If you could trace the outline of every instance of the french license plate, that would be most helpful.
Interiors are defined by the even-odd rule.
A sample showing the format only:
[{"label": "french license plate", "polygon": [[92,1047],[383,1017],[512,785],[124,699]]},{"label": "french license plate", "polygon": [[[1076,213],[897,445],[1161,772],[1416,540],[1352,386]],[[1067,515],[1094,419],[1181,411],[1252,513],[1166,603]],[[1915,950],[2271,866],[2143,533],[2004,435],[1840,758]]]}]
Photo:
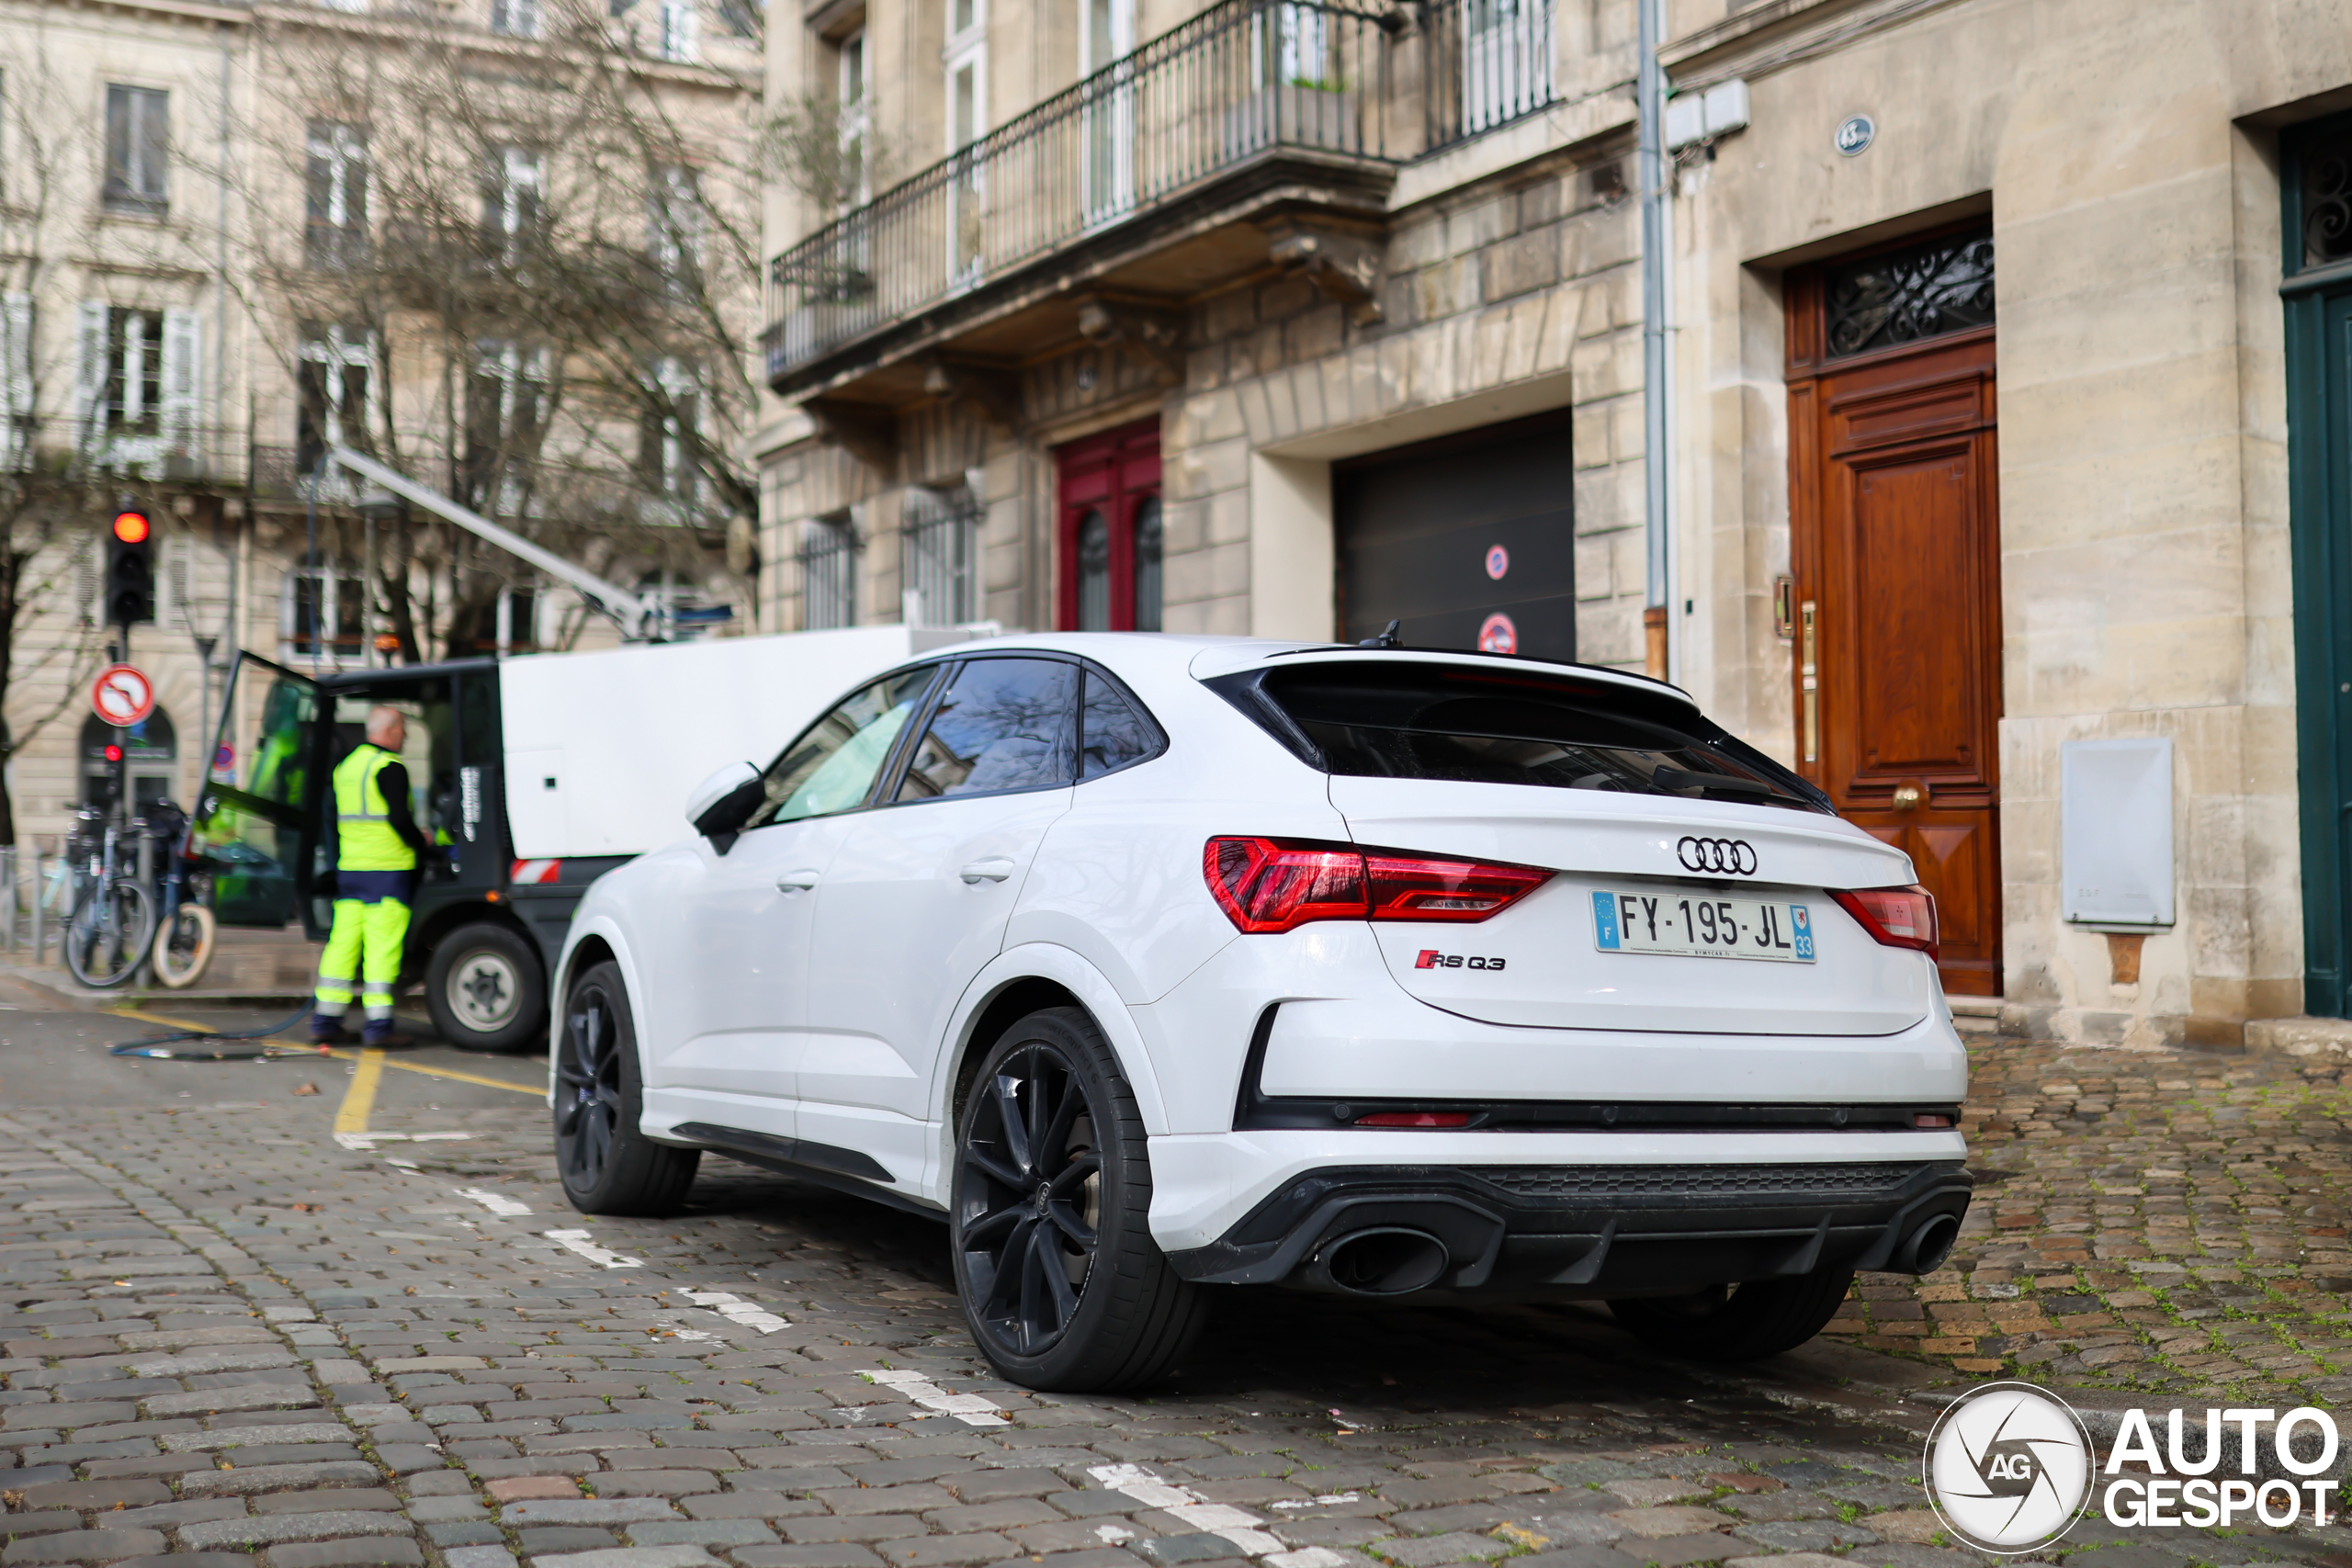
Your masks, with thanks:
[{"label": "french license plate", "polygon": [[1815,951],[1808,905],[1709,896],[1676,891],[1645,894],[1597,891],[1592,894],[1598,947],[1603,951],[1815,963]]}]

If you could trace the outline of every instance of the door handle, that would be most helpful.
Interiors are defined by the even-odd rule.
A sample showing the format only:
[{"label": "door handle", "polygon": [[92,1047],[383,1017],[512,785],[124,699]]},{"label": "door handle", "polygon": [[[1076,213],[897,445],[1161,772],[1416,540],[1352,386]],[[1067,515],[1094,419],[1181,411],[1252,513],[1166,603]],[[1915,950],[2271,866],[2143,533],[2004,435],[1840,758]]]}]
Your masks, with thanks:
[{"label": "door handle", "polygon": [[1001,882],[1007,879],[1015,868],[1013,860],[999,857],[990,857],[969,863],[963,867],[960,873],[961,879],[967,884],[976,886],[981,882]]},{"label": "door handle", "polygon": [[780,891],[790,892],[804,891],[813,888],[820,879],[820,873],[813,869],[788,871],[777,876],[775,885]]}]

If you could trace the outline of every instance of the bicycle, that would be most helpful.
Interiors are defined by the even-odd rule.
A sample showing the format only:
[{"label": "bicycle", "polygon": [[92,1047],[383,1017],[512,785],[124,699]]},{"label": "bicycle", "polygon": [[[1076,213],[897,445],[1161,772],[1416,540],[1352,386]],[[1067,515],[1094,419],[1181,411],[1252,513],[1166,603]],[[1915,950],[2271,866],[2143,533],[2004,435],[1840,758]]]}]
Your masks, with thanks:
[{"label": "bicycle", "polygon": [[120,830],[110,822],[95,837],[87,830],[99,814],[85,809],[73,840],[80,888],[60,944],[67,970],[79,984],[96,989],[114,988],[130,980],[146,959],[156,931],[155,899],[135,873],[119,865]]},{"label": "bicycle", "polygon": [[159,931],[150,960],[157,981],[167,988],[179,989],[195,984],[209,963],[217,933],[216,919],[208,900],[209,872],[193,868],[193,862],[182,858],[181,850],[188,821],[174,802],[157,801],[150,806],[141,823],[154,845],[154,897],[160,910]]}]

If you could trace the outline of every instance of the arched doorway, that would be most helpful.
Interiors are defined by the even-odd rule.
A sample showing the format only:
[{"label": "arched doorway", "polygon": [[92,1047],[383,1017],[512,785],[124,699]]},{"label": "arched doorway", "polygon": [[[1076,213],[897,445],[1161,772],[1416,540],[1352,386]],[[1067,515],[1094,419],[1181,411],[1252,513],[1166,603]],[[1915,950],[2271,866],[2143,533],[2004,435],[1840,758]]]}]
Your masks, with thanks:
[{"label": "arched doorway", "polygon": [[106,748],[116,743],[123,747],[135,813],[153,801],[175,797],[177,790],[176,739],[175,728],[166,711],[159,705],[141,724],[119,729],[93,715],[84,721],[81,736],[80,802],[85,805],[103,804],[111,798],[113,766],[106,758]]}]

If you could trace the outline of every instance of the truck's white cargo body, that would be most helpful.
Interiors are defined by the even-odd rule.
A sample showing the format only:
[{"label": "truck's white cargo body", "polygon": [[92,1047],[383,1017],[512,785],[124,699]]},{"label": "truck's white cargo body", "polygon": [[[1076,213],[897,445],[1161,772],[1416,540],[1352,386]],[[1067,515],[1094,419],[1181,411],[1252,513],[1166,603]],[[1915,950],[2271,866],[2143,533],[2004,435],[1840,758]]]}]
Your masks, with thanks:
[{"label": "truck's white cargo body", "polygon": [[529,859],[641,854],[690,832],[682,809],[693,786],[725,763],[744,760],[763,767],[799,731],[854,684],[921,653],[967,638],[962,631],[885,626],[511,659],[500,664],[507,813],[515,855]]}]

